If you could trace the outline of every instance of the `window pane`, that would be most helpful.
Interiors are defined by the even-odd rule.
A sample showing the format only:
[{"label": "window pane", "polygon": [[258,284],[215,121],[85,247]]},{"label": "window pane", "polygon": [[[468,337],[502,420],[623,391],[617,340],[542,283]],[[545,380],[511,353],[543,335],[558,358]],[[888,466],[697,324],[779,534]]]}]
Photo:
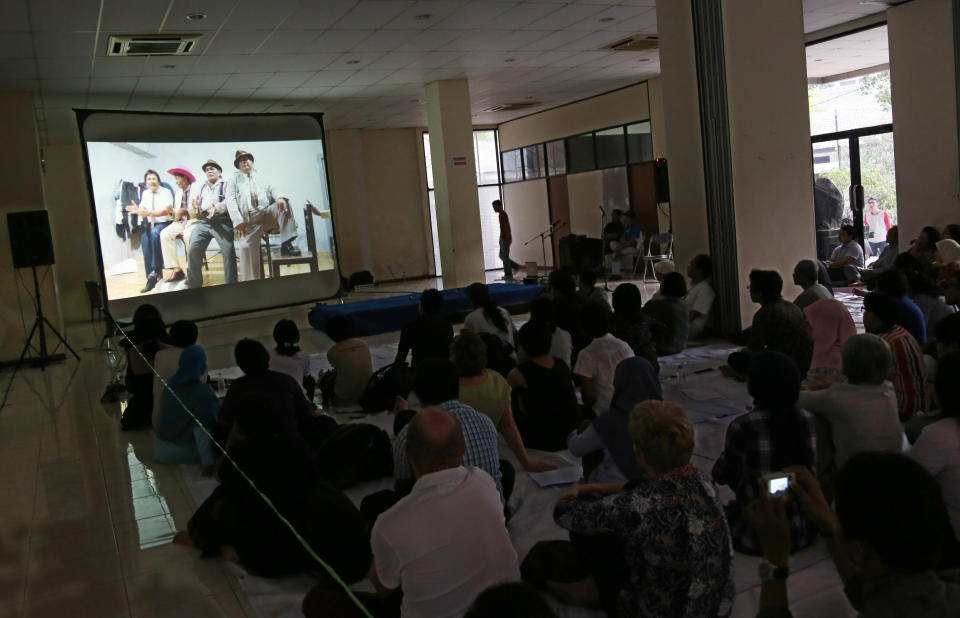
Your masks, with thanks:
[{"label": "window pane", "polygon": [[513,182],[523,180],[521,161],[521,151],[517,149],[502,153],[502,166],[503,182]]},{"label": "window pane", "polygon": [[568,172],[573,173],[592,170],[596,168],[596,163],[594,157],[594,146],[593,135],[589,133],[571,137],[565,139],[568,165]]},{"label": "window pane", "polygon": [[597,163],[599,168],[605,168],[625,165],[626,161],[626,147],[623,127],[615,128],[596,132]]},{"label": "window pane", "polygon": [[429,138],[429,134],[425,131],[423,135],[425,162],[427,183],[427,187],[431,190],[434,188],[431,153]]},{"label": "window pane", "polygon": [[626,126],[629,158],[629,163],[634,164],[652,161],[654,159],[651,129],[650,122],[642,122]]},{"label": "window pane", "polygon": [[498,173],[497,158],[496,130],[482,130],[473,132],[474,137],[475,157],[477,164],[477,181],[478,185],[490,185],[499,183]]},{"label": "window pane", "polygon": [[502,264],[499,259],[499,218],[492,208],[492,202],[500,198],[500,191],[498,186],[477,187],[481,220],[481,227],[483,243],[484,269],[491,269],[501,268]]},{"label": "window pane", "polygon": [[435,276],[442,276],[442,272],[437,225],[435,194],[435,190],[429,190],[428,195],[430,215],[431,225],[431,231],[433,242]]},{"label": "window pane", "polygon": [[562,175],[566,173],[566,154],[564,140],[557,140],[546,144],[546,148],[548,165],[548,172],[550,176],[558,175]]},{"label": "window pane", "polygon": [[523,148],[523,159],[525,175],[525,179],[543,178],[546,174],[546,166],[543,145],[540,144]]}]

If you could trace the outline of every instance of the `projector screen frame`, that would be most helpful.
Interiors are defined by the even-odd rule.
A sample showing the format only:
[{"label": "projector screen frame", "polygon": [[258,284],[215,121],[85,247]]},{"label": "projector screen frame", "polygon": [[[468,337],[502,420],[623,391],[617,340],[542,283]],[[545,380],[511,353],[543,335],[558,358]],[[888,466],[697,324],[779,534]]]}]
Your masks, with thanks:
[{"label": "projector screen frame", "polygon": [[[342,275],[337,237],[328,161],[329,153],[322,113],[315,112],[263,113],[188,113],[74,108],[78,125],[92,228],[95,244],[101,297],[105,310],[108,332],[112,327],[112,316],[119,312],[121,317],[133,316],[133,307],[145,303],[155,304],[162,312],[166,321],[171,322],[177,319],[190,319],[197,322],[319,302],[343,296]],[[129,116],[144,116],[185,117],[206,119],[221,118],[264,118],[279,119],[300,117],[309,118],[316,122],[319,129],[319,138],[323,147],[323,169],[327,202],[330,206],[331,254],[333,269],[315,273],[292,275],[289,279],[302,284],[305,278],[316,275],[337,277],[333,293],[282,302],[253,304],[234,310],[192,312],[184,309],[196,305],[190,300],[199,300],[218,289],[231,289],[239,286],[253,297],[274,298],[270,290],[288,278],[271,278],[203,288],[189,289],[110,300],[107,295],[107,284],[97,211],[97,207],[85,130],[86,121],[98,114]],[[265,134],[251,137],[251,144],[260,141],[290,141],[286,139],[273,140]],[[240,143],[244,140],[228,140]],[[98,139],[94,142],[110,141]]]}]

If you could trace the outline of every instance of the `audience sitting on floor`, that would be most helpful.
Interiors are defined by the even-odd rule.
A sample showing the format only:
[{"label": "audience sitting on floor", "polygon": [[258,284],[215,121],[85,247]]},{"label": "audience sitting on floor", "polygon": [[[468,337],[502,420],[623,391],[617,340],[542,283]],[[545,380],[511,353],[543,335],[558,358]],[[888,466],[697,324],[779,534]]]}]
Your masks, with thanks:
[{"label": "audience sitting on floor", "polygon": [[627,343],[610,333],[610,315],[602,306],[591,304],[584,307],[582,314],[582,322],[586,334],[593,338],[590,344],[581,351],[573,371],[579,382],[582,400],[586,410],[592,410],[594,415],[599,415],[609,408],[613,394],[613,381],[615,369],[622,360],[634,356],[634,352]]},{"label": "audience sitting on floor", "polygon": [[896,395],[888,379],[891,369],[892,359],[889,347],[885,341],[876,335],[864,334],[851,337],[843,347],[843,370],[847,383],[836,383],[825,389],[817,391],[801,391],[797,405],[814,414],[817,420],[817,476],[826,488],[832,488],[832,477],[855,454],[868,451],[889,452],[901,452],[903,439],[903,428],[899,420]]},{"label": "audience sitting on floor", "polygon": [[276,344],[275,348],[270,351],[270,369],[290,376],[301,385],[308,400],[313,401],[316,385],[316,381],[310,371],[310,357],[301,350],[299,345],[300,337],[299,330],[294,321],[287,319],[281,319],[276,324],[273,331],[273,338]]},{"label": "audience sitting on floor", "polygon": [[577,426],[581,419],[571,370],[562,359],[551,356],[551,334],[546,324],[530,321],[520,329],[519,338],[521,346],[527,353],[527,358],[508,374],[507,381],[512,388],[516,412],[516,426],[523,441],[528,447],[548,451],[557,451],[566,448],[566,436]]},{"label": "audience sitting on floor", "polygon": [[876,260],[867,267],[860,270],[860,280],[871,289],[875,286],[877,274],[894,267],[895,261],[899,253],[898,240],[898,226],[894,225],[887,231],[886,238],[886,245],[882,250]]},{"label": "audience sitting on floor", "polygon": [[[835,511],[831,509],[815,477],[806,468],[787,468],[796,475],[790,486],[790,499],[758,500],[751,507],[751,517],[763,546],[764,557],[776,568],[789,568],[790,528],[783,505],[796,501],[826,540],[846,595],[860,618],[960,617],[960,571],[937,571],[951,549],[943,540],[951,538],[950,520],[936,481],[923,467],[900,454],[880,453],[861,453],[851,458],[837,475]],[[763,583],[758,618],[790,618],[786,579],[777,576]]]},{"label": "audience sitting on floor", "polygon": [[[416,373],[412,390],[422,406],[441,408],[453,414],[463,429],[466,449],[462,465],[477,467],[489,474],[501,496],[501,501],[505,504],[512,486],[512,477],[508,486],[501,485],[501,464],[498,448],[498,433],[492,419],[459,401],[459,378],[457,369],[451,361],[425,361],[420,371]],[[404,482],[414,478],[414,471],[405,457],[408,426],[398,427],[393,445],[394,459],[394,473],[400,494],[404,494],[404,485],[408,489],[410,485]]]},{"label": "audience sitting on floor", "polygon": [[[748,391],[754,400],[753,410],[732,420],[727,429],[724,450],[713,467],[712,476],[718,484],[727,485],[735,492],[737,498],[726,506],[734,547],[741,552],[757,556],[761,548],[746,516],[747,504],[758,495],[758,479],[763,475],[778,471],[787,466],[799,466],[815,469],[817,442],[813,415],[797,406],[800,390],[801,378],[795,362],[784,353],[768,351],[753,355],[749,368]],[[815,530],[802,516],[794,504],[790,507],[791,551],[796,551],[811,544],[815,539]]]},{"label": "audience sitting on floor", "polygon": [[897,323],[908,331],[919,344],[923,345],[926,340],[926,325],[923,312],[920,308],[907,294],[908,289],[906,276],[903,270],[894,268],[881,273],[877,278],[876,292],[890,297],[896,300],[899,305]]},{"label": "audience sitting on floor", "polygon": [[935,258],[936,245],[940,240],[940,233],[935,227],[929,226],[925,226],[921,231],[916,239],[912,241],[908,252],[919,261],[924,269],[932,268]]},{"label": "audience sitting on floor", "polygon": [[201,551],[202,557],[220,556],[239,563],[251,573],[265,577],[275,577],[310,571],[320,568],[290,527],[348,584],[365,577],[370,561],[369,531],[358,510],[342,492],[320,481],[305,444],[298,438],[289,436],[283,417],[276,408],[276,400],[268,393],[253,392],[243,399],[236,411],[236,437],[218,471],[219,485],[197,510],[189,521],[186,533],[179,533],[174,541],[192,545]]},{"label": "audience sitting on floor", "polygon": [[548,287],[553,303],[556,326],[570,334],[573,346],[571,358],[571,367],[575,362],[580,350],[590,343],[590,337],[584,334],[581,322],[581,314],[583,303],[576,291],[574,277],[568,272],[564,270],[553,270],[548,277]]},{"label": "audience sitting on floor", "polygon": [[126,352],[127,364],[124,385],[128,393],[127,403],[121,418],[121,429],[126,430],[142,429],[149,426],[152,420],[154,405],[153,383],[155,374],[153,368],[156,354],[167,337],[166,328],[159,311],[153,305],[145,304],[138,307],[133,317],[133,327],[121,344]]},{"label": "audience sitting on floor", "polygon": [[302,386],[293,378],[286,374],[270,370],[270,355],[264,346],[256,340],[246,338],[239,340],[234,349],[235,362],[244,375],[233,382],[227,390],[213,434],[221,445],[229,447],[231,443],[230,434],[234,427],[236,416],[251,396],[262,395],[271,398],[273,414],[279,417],[280,427],[289,440],[293,441],[309,433],[306,426],[317,413],[316,407],[306,398]]},{"label": "audience sitting on floor", "polygon": [[915,414],[925,408],[925,391],[926,369],[920,345],[909,332],[897,323],[903,306],[893,297],[877,293],[871,293],[864,298],[863,324],[866,332],[878,335],[890,346],[892,357],[891,380],[898,403],[898,411],[901,422],[905,422],[913,418]]},{"label": "audience sitting on floor", "polygon": [[[939,265],[939,268],[935,276],[937,282],[949,290],[955,290],[960,282],[958,279],[957,274],[960,269],[960,245],[958,241],[960,238],[956,239],[951,238],[939,241],[936,246],[937,247],[936,258]],[[951,294],[951,304],[957,304],[956,294]]]},{"label": "audience sitting on floor", "polygon": [[395,363],[404,363],[412,352],[411,367],[415,369],[425,360],[446,360],[449,356],[449,352],[453,339],[453,329],[451,323],[443,316],[444,300],[443,295],[436,289],[428,289],[421,294],[418,310],[419,318],[407,324],[401,330]]},{"label": "audience sitting on floor", "polygon": [[464,616],[464,618],[556,618],[556,615],[543,598],[532,588],[520,582],[512,582],[493,586],[487,589],[479,595]]},{"label": "audience sitting on floor", "polygon": [[605,291],[596,286],[597,277],[595,271],[589,269],[585,269],[579,273],[579,286],[578,293],[584,304],[591,303],[598,303],[605,306],[609,311],[611,307]]},{"label": "audience sitting on floor", "polygon": [[690,325],[688,335],[690,339],[697,339],[703,334],[709,323],[711,311],[715,297],[715,292],[712,287],[711,279],[712,275],[712,260],[708,254],[698,254],[690,262],[687,268],[687,275],[690,281],[685,300],[689,310]]},{"label": "audience sitting on floor", "polygon": [[922,312],[925,325],[925,333],[928,342],[931,339],[938,323],[944,318],[957,311],[956,305],[948,305],[945,301],[942,288],[936,284],[930,276],[920,271],[906,271],[905,274],[910,298]]},{"label": "audience sitting on floor", "polygon": [[651,331],[658,356],[675,354],[683,350],[686,346],[689,329],[689,310],[683,299],[687,295],[686,282],[681,273],[671,272],[664,275],[659,288],[659,295],[647,302],[644,308],[644,313],[652,319]]},{"label": "audience sitting on floor", "polygon": [[678,404],[647,400],[632,411],[629,429],[637,459],[644,472],[645,480],[622,483],[574,485],[559,498],[554,510],[554,521],[570,532],[570,541],[549,541],[537,543],[520,566],[525,581],[539,589],[551,591],[566,603],[600,604],[608,616],[634,616],[656,618],[664,616],[729,616],[734,599],[733,556],[728,529],[716,486],[690,462],[694,445],[693,427]]},{"label": "audience sitting on floor", "polygon": [[830,259],[822,262],[828,269],[830,280],[833,285],[848,285],[858,279],[860,270],[865,267],[863,249],[856,239],[855,227],[851,225],[842,225],[838,232],[839,245],[831,251]]},{"label": "audience sitting on floor", "polygon": [[[551,334],[549,356],[562,360],[568,368],[572,366],[571,361],[573,346],[570,333],[556,325],[556,320],[553,302],[545,296],[541,296],[530,302],[530,318],[528,323],[543,324]],[[527,359],[527,352],[523,347],[523,343],[519,340],[517,349],[519,360],[522,364]]]},{"label": "audience sitting on floor", "polygon": [[356,403],[367,385],[372,374],[372,361],[369,348],[365,342],[356,336],[356,329],[353,319],[348,315],[337,315],[328,319],[325,325],[325,333],[334,341],[334,345],[328,349],[326,356],[332,368],[318,377],[324,405],[350,405]]},{"label": "audience sitting on floor", "polygon": [[[459,401],[490,418],[525,471],[536,472],[554,469],[553,465],[529,457],[515,419],[511,403],[511,385],[498,373],[486,367],[486,346],[480,336],[470,331],[464,330],[454,340],[451,350],[451,359],[457,369],[459,376]],[[532,448],[544,448],[531,443]]]},{"label": "audience sitting on floor", "polygon": [[[630,414],[637,404],[650,400],[662,400],[662,389],[656,373],[648,361],[641,357],[630,357],[620,362],[616,369],[614,377],[614,393],[609,409],[600,414],[579,432],[569,435],[567,446],[573,455],[584,458],[585,478],[590,482],[599,483],[645,480],[643,469],[638,463],[629,431]],[[602,454],[602,458],[590,472],[586,470],[586,459],[595,454]]]},{"label": "audience sitting on floor", "polygon": [[[175,322],[169,327],[167,341],[162,341],[154,357],[153,366],[154,370],[153,381],[153,399],[154,405],[152,419],[152,424],[156,427],[156,420],[159,409],[161,393],[165,390],[164,381],[168,381],[177,371],[179,367],[179,361],[182,350],[197,343],[198,337],[198,329],[195,323],[187,320],[180,320]],[[200,379],[203,383],[207,378],[205,373]]]},{"label": "audience sitting on floor", "polygon": [[843,303],[832,298],[824,298],[816,301],[804,308],[804,314],[809,324],[813,343],[813,352],[811,362],[811,370],[808,374],[809,379],[818,379],[834,380],[842,367],[841,358],[843,347],[849,338],[856,334],[856,327],[848,310]]},{"label": "audience sitting on floor", "polygon": [[818,270],[816,262],[812,260],[801,260],[795,267],[793,274],[793,281],[796,285],[800,286],[803,290],[794,301],[797,306],[803,309],[817,301],[823,299],[833,299],[833,295],[831,291],[818,282]]},{"label": "audience sitting on floor", "polygon": [[752,270],[749,275],[749,290],[752,301],[761,305],[754,315],[751,327],[744,332],[747,345],[745,349],[732,353],[728,359],[729,367],[737,374],[744,376],[750,368],[750,358],[763,350],[780,352],[792,358],[800,372],[801,377],[805,377],[811,365],[813,350],[810,328],[803,311],[797,305],[781,298],[783,280],[776,271]]},{"label": "audience sitting on floor", "polygon": [[462,329],[472,331],[478,334],[487,333],[498,337],[508,346],[511,351],[516,349],[516,330],[509,312],[505,309],[497,306],[490,297],[488,285],[480,283],[473,283],[466,288],[467,295],[475,309],[465,317]]},{"label": "audience sitting on floor", "polygon": [[[413,417],[407,426],[403,448],[404,456],[416,479],[410,494],[380,515],[373,527],[371,537],[373,560],[369,574],[377,595],[363,594],[361,599],[374,616],[395,616],[397,603],[403,616],[457,617],[463,615],[480,593],[493,584],[520,580],[516,553],[506,528],[500,496],[492,479],[483,470],[463,464],[468,448],[465,438],[471,431],[462,427],[456,415],[440,408],[427,407]],[[306,616],[340,615],[337,602],[318,603],[313,603],[324,612]],[[339,590],[327,594],[342,603],[350,603]]]},{"label": "audience sitting on floor", "polygon": [[659,362],[651,328],[652,324],[651,318],[644,313],[641,293],[638,287],[632,283],[623,283],[618,285],[613,294],[613,304],[614,312],[612,321],[609,326],[611,334],[618,339],[628,344],[635,355],[645,357],[659,372]]},{"label": "audience sitting on floor", "polygon": [[154,456],[160,463],[175,464],[199,464],[203,466],[205,475],[212,475],[220,452],[215,453],[210,434],[216,424],[220,406],[216,393],[205,381],[207,369],[206,358],[203,348],[197,345],[190,345],[181,351],[176,372],[167,382],[167,387],[160,393],[158,411],[154,424]]},{"label": "audience sitting on floor", "polygon": [[910,456],[919,463],[937,480],[952,521],[954,533],[960,541],[960,389],[956,383],[960,374],[960,352],[954,351],[941,357],[938,362],[934,387],[939,408],[938,414],[922,430],[910,452]]}]

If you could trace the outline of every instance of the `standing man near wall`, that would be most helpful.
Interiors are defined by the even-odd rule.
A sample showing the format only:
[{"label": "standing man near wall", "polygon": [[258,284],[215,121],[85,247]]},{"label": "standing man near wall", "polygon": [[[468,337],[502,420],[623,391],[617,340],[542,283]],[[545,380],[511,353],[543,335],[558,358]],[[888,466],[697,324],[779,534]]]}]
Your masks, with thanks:
[{"label": "standing man near wall", "polygon": [[498,214],[500,230],[500,257],[503,263],[504,276],[503,279],[509,281],[513,281],[513,269],[519,269],[520,265],[511,259],[509,253],[512,240],[512,235],[508,216],[503,207],[500,199],[492,201],[493,210]]},{"label": "standing man near wall", "polygon": [[263,234],[278,229],[281,239],[281,255],[299,255],[300,251],[291,243],[297,235],[297,228],[287,198],[278,192],[254,170],[254,156],[248,152],[239,149],[235,154],[235,166],[238,170],[232,183],[227,184],[226,196],[228,211],[236,233],[235,248],[239,257],[241,281],[248,281],[261,278],[261,255],[260,244]]}]

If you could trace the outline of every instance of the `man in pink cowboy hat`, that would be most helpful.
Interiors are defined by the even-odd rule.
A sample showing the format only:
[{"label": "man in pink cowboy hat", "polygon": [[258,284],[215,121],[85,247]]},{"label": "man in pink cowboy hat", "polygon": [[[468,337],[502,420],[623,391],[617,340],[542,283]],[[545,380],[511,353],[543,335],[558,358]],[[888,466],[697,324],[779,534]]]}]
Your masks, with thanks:
[{"label": "man in pink cowboy hat", "polygon": [[228,183],[226,194],[227,206],[236,234],[235,249],[239,259],[240,281],[247,281],[261,278],[261,257],[260,244],[263,233],[279,230],[281,244],[281,255],[299,255],[300,251],[291,243],[297,235],[297,227],[287,198],[254,170],[254,158],[252,154],[243,150],[236,150],[234,165],[237,171],[232,182]]},{"label": "man in pink cowboy hat", "polygon": [[[165,278],[164,282],[175,282],[185,278],[186,247],[190,246],[190,234],[200,215],[195,199],[194,190],[195,177],[184,165],[167,170],[174,177],[176,186],[173,208],[173,222],[164,229],[160,235],[164,268],[172,269],[172,273]],[[177,253],[177,237],[182,237],[185,249],[183,260]]]}]

